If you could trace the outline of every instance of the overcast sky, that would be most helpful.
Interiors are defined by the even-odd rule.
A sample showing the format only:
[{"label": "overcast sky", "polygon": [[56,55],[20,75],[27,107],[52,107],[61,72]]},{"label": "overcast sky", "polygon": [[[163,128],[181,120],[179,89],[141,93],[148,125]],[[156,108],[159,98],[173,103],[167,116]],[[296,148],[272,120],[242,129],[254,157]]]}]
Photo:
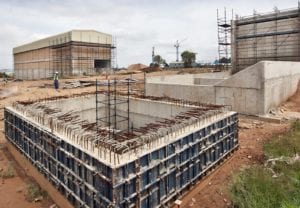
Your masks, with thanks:
[{"label": "overcast sky", "polygon": [[84,0],[0,0],[0,68],[12,68],[12,48],[16,46],[43,38],[49,36],[75,29],[92,29],[107,33],[114,34],[117,38],[117,60],[120,67],[127,66],[133,63],[140,63],[149,64],[151,61],[151,51],[153,46],[155,46],[155,52],[167,60],[167,62],[174,61],[176,57],[174,45],[175,41],[186,39],[181,45],[180,51],[186,50],[190,50],[197,53],[197,61],[213,61],[217,56],[217,37],[216,8],[223,10],[226,5],[230,17],[231,9],[240,16],[252,15],[254,9],[258,12],[265,12],[272,11],[276,5],[280,9],[284,9],[297,7],[298,0],[176,0]]}]

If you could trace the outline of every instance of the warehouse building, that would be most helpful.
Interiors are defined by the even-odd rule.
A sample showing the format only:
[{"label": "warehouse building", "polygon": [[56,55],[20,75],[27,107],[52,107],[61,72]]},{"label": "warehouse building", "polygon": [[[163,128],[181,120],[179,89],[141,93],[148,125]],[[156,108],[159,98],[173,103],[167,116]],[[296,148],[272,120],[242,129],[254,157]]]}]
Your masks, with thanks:
[{"label": "warehouse building", "polygon": [[113,54],[114,48],[112,35],[107,34],[93,30],[73,30],[68,32],[53,36],[20,46],[13,49],[14,65],[14,70],[15,78],[18,79],[31,80],[52,77],[56,71],[62,76],[67,76],[87,74],[94,74],[105,68],[111,68],[113,59]]},{"label": "warehouse building", "polygon": [[[298,7],[297,9],[281,10],[276,9],[272,12],[263,14],[254,13],[252,16],[238,17],[236,20],[232,21],[231,46],[231,51],[233,74],[261,61],[287,61],[300,62],[300,11]],[[220,25],[224,27],[229,27],[229,25]]]},{"label": "warehouse building", "polygon": [[[169,207],[205,175],[221,163],[238,147],[238,118],[237,113],[230,111],[225,106],[208,105],[171,99],[154,99],[111,95],[98,93],[67,98],[34,102],[19,102],[5,109],[5,134],[10,144],[8,146],[23,167],[26,162],[31,164],[24,169],[40,171],[38,175],[43,175],[42,179],[37,177],[37,181],[44,187],[60,207],[89,207],[98,208],[117,207],[121,208],[130,207],[144,208],[161,207]],[[63,204],[61,200],[56,201],[52,191],[48,191],[54,186],[67,200]],[[96,118],[96,114],[101,114],[102,118]],[[47,179],[47,183],[40,182]],[[94,105],[98,101],[99,105]]]}]

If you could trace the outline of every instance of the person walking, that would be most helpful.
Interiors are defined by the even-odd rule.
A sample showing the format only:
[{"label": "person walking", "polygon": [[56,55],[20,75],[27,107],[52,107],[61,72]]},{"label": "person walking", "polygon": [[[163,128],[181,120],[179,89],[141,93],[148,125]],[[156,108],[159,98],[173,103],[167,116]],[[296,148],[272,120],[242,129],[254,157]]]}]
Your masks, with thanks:
[{"label": "person walking", "polygon": [[4,72],[3,76],[3,80],[5,83],[6,85],[8,80],[7,79],[7,74]]},{"label": "person walking", "polygon": [[58,72],[56,71],[54,75],[54,87],[57,91],[59,89],[59,85],[58,76]]}]

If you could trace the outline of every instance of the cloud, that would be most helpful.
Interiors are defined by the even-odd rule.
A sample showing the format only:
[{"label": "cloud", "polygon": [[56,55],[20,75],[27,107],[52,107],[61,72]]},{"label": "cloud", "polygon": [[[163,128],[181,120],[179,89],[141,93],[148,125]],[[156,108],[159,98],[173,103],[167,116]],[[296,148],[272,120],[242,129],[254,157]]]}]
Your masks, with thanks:
[{"label": "cloud", "polygon": [[155,51],[168,61],[175,61],[175,51],[174,44],[176,40],[187,39],[181,44],[180,51],[187,50],[191,50],[197,53],[197,57],[199,61],[213,61],[217,56],[217,42],[216,9],[226,6],[229,10],[234,7],[235,12],[243,16],[252,14],[254,8],[259,12],[272,11],[275,5],[280,9],[288,8],[297,6],[295,0],[288,0],[282,1],[278,0],[252,1],[234,0],[230,1],[220,0],[203,1],[195,0],[183,1],[175,0],[171,1],[163,0],[154,0],[150,1],[144,0],[88,0],[84,1],[80,0],[33,0],[29,1],[17,0],[6,1],[0,0],[0,6],[1,10],[0,17],[1,24],[0,37],[0,68],[12,68],[12,48],[21,44],[74,29],[92,29],[116,35],[117,39],[118,66],[124,66],[139,62],[147,64],[151,61],[151,51],[153,46],[155,46]]}]

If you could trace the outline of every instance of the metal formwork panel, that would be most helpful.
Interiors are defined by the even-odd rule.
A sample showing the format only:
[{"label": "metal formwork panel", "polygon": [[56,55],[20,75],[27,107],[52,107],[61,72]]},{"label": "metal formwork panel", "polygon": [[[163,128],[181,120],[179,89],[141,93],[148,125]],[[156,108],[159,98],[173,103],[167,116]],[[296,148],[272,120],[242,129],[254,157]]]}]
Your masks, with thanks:
[{"label": "metal formwork panel", "polygon": [[6,109],[5,112],[5,131],[7,139],[23,154],[27,157],[48,180],[76,207],[144,207],[146,208],[167,206],[184,193],[198,180],[212,168],[219,164],[222,159],[227,157],[238,146],[237,133],[237,113],[217,121],[208,126],[190,133],[185,136],[154,151],[146,154],[134,161],[129,161],[129,163],[115,168],[110,167],[78,148],[50,133],[11,111]]}]

